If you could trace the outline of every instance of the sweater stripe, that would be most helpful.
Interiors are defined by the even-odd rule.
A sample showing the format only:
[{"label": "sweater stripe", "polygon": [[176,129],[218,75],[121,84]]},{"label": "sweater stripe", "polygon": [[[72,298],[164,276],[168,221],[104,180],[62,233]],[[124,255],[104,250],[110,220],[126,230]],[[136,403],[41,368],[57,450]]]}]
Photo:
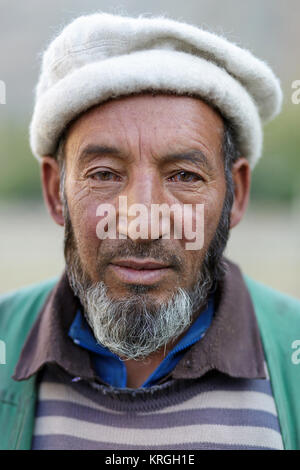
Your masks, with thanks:
[{"label": "sweater stripe", "polygon": [[149,429],[144,428],[142,432],[136,432],[136,428],[120,427],[116,430],[115,427],[92,423],[85,421],[84,427],[79,420],[60,416],[42,418],[43,422],[38,419],[36,425],[36,433],[39,435],[50,434],[55,434],[63,429],[65,435],[84,439],[97,441],[101,435],[106,437],[104,438],[113,444],[127,444],[131,442],[139,446],[143,446],[146,442],[148,446],[159,445],[163,439],[164,445],[173,445],[189,443],[194,435],[197,439],[203,443],[213,442],[219,444],[229,444],[258,446],[267,446],[272,439],[274,446],[280,446],[281,442],[281,438],[277,431],[263,427],[243,426],[232,426],[207,424],[203,424],[169,427],[167,432],[162,436],[161,428]]},{"label": "sweater stripe", "polygon": [[100,443],[97,441],[84,440],[73,436],[59,435],[48,435],[44,436],[36,436],[35,440],[36,448],[39,449],[53,449],[62,450],[66,449],[73,450],[147,450],[157,451],[162,450],[222,450],[273,450],[273,447],[254,446],[246,445],[223,444],[220,447],[220,444],[212,442],[206,443],[192,442],[188,444],[186,443],[180,443],[176,444],[176,449],[175,449],[174,445],[160,445],[148,447],[146,446],[139,446],[132,444],[128,445],[124,444],[118,444],[118,447],[114,444],[104,441]]},{"label": "sweater stripe", "polygon": [[72,383],[68,376],[60,377],[53,372],[46,372],[39,386],[39,398],[36,414],[33,449],[163,449],[282,449],[283,445],[270,383],[269,380],[231,378],[220,373],[204,376],[201,380],[184,381],[174,381],[151,392],[140,392],[134,398],[129,391],[121,393],[115,392],[107,393],[106,388],[95,388],[83,381]]},{"label": "sweater stripe", "polygon": [[[139,429],[147,429],[164,428],[197,424],[200,422],[203,424],[218,424],[221,422],[225,425],[237,426],[246,421],[251,426],[262,426],[277,430],[278,426],[276,416],[270,413],[251,409],[236,409],[206,408],[184,411],[176,411],[172,413],[164,413],[164,422],[159,414],[143,415],[131,413],[126,415],[126,427]],[[38,418],[59,416],[63,417],[75,416],[78,421],[93,423],[98,423],[115,427],[120,427],[120,422],[119,416],[108,412],[103,412],[99,415],[95,413],[95,409],[84,407],[73,403],[54,401],[46,401],[40,405],[37,415]]]},{"label": "sweater stripe", "polygon": [[[224,389],[218,390],[215,389],[209,392],[203,391],[190,399],[178,404],[166,406],[162,409],[155,410],[155,412],[163,414],[175,411],[200,409],[205,408],[217,408],[221,403],[223,409],[253,409],[265,411],[276,415],[276,411],[273,397],[269,394],[244,390],[240,391],[229,391]],[[72,394],[66,394],[65,386],[60,384],[50,383],[43,383],[40,389],[39,398],[42,402],[48,401],[67,402],[78,404],[97,410],[106,412],[107,408],[100,405],[72,390]],[[118,414],[123,412],[111,408],[108,412]],[[141,414],[147,414],[153,410],[148,411],[140,411]]]}]

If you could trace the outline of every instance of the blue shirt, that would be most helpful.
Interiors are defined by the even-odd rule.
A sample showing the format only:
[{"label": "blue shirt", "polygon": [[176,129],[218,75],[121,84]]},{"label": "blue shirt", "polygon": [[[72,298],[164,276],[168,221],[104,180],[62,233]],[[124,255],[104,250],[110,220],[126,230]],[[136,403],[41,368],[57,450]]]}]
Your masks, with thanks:
[{"label": "blue shirt", "polygon": [[[92,352],[92,361],[97,375],[106,383],[119,388],[125,388],[127,383],[127,374],[125,362],[108,349],[97,342],[84,316],[79,309],[69,330],[68,335],[73,339],[74,343]],[[162,378],[174,369],[176,365],[183,356],[188,348],[202,338],[211,323],[214,311],[214,300],[211,295],[206,310],[202,312],[189,328],[185,334],[178,343],[167,355],[159,365],[141,386],[148,387],[156,384]]]}]

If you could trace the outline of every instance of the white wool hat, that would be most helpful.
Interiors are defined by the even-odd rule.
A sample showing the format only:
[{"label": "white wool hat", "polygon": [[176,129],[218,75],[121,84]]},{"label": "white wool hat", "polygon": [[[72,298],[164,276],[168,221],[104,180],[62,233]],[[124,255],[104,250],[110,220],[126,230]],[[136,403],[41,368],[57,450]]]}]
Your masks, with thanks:
[{"label": "white wool hat", "polygon": [[33,153],[38,159],[44,155],[51,155],[55,152],[61,133],[72,120],[93,106],[112,98],[150,90],[165,91],[181,95],[195,95],[216,107],[233,125],[236,131],[239,150],[249,161],[253,167],[261,155],[262,145],[262,124],[276,116],[281,108],[282,94],[279,82],[267,64],[256,58],[248,51],[219,36],[190,25],[161,17],[143,17],[133,18],[101,13],[78,17],[63,29],[44,53],[41,72],[36,91],[36,100],[30,128],[30,142]]}]

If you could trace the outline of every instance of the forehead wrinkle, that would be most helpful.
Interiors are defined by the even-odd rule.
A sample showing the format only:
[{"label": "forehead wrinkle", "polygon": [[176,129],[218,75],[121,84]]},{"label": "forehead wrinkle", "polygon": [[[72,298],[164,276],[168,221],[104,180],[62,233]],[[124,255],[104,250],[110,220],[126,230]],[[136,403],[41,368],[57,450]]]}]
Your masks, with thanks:
[{"label": "forehead wrinkle", "polygon": [[142,161],[143,155],[147,155],[150,149],[151,152],[151,140],[147,134],[149,131],[149,127],[145,126],[143,121],[137,119],[139,118],[135,116],[130,119],[129,126],[124,125],[124,135],[126,140],[127,148],[130,149],[129,151],[133,158],[140,162]]}]

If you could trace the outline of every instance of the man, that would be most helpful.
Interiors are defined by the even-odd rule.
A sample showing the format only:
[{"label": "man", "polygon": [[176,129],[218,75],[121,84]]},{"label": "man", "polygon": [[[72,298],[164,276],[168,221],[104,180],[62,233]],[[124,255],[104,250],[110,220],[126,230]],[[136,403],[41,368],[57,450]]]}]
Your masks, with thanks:
[{"label": "man", "polygon": [[[52,218],[66,230],[64,246],[66,269],[61,278],[27,288],[4,297],[1,302],[0,331],[7,348],[7,365],[1,367],[1,448],[54,449],[269,449],[300,448],[300,406],[297,397],[300,369],[291,359],[300,329],[300,303],[244,277],[238,268],[223,257],[230,229],[238,224],[246,210],[249,194],[251,171],[261,154],[263,122],[275,116],[281,108],[281,92],[279,84],[269,67],[246,51],[221,38],[192,26],[162,18],[128,18],[105,14],[96,14],[77,19],[63,30],[45,52],[31,127],[31,144],[33,152],[40,161],[44,197]],[[158,208],[162,211],[156,219],[153,211]]]}]

